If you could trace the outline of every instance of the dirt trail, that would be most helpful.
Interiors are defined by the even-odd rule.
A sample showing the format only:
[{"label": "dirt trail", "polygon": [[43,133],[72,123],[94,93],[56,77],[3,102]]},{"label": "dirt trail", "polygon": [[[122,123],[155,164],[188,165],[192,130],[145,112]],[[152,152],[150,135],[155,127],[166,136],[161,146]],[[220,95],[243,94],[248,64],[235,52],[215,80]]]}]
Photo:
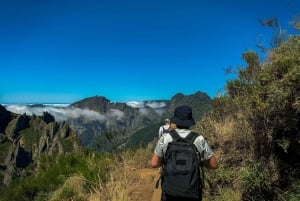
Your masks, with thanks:
[{"label": "dirt trail", "polygon": [[[139,178],[139,181],[137,185],[133,186],[130,192],[130,197],[132,201],[159,201],[160,199],[158,195],[160,195],[159,189],[155,189],[155,184],[157,180],[159,177],[159,169],[145,168],[144,169],[140,169],[136,170]],[[155,199],[152,199],[152,198],[154,194]],[[155,190],[155,195],[154,193]]]}]

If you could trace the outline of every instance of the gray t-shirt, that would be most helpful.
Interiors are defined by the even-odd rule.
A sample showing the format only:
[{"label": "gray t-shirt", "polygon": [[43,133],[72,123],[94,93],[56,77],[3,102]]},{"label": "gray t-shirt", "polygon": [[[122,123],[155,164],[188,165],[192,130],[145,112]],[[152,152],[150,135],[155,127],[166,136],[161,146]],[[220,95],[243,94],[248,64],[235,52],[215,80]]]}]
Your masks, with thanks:
[{"label": "gray t-shirt", "polygon": [[[202,135],[199,135],[194,142],[194,143],[204,160],[207,160],[213,156],[213,153],[209,145]],[[162,158],[164,155],[166,151],[168,144],[169,143],[173,141],[173,140],[170,134],[168,133],[166,134],[165,134],[161,137],[156,145],[154,152],[157,155]],[[191,131],[188,129],[176,129],[177,133],[183,138],[185,138]]]},{"label": "gray t-shirt", "polygon": [[171,125],[164,125],[159,128],[159,132],[158,137],[160,138],[163,134],[167,134],[165,133],[169,131],[168,130],[170,126]]}]

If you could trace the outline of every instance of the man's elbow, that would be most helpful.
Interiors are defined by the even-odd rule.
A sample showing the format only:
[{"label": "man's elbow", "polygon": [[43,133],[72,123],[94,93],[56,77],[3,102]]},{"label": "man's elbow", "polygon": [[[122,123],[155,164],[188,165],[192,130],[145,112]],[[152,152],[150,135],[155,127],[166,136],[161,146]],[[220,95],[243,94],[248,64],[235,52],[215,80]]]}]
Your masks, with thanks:
[{"label": "man's elbow", "polygon": [[154,154],[150,162],[150,166],[153,168],[157,168],[161,166],[161,160],[159,156],[158,158],[158,156]]},{"label": "man's elbow", "polygon": [[216,164],[212,165],[210,165],[209,169],[214,170],[218,168],[218,165]]},{"label": "man's elbow", "polygon": [[161,166],[160,162],[156,160],[151,160],[150,162],[150,166],[153,168],[157,168]]},{"label": "man's elbow", "polygon": [[151,160],[150,165],[152,168],[158,168],[160,166],[156,163],[153,163]]},{"label": "man's elbow", "polygon": [[218,168],[218,164],[216,159],[213,155],[211,158],[206,161],[205,160],[204,166],[209,169],[214,170]]}]

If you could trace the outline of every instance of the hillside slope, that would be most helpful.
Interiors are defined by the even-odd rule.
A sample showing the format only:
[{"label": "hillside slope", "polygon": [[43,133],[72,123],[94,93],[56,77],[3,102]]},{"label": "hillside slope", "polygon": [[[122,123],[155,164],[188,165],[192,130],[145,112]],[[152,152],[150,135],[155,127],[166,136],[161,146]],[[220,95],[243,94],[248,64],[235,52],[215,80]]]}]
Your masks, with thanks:
[{"label": "hillside slope", "polygon": [[31,170],[27,167],[37,165],[40,158],[43,154],[54,155],[60,155],[69,152],[73,152],[80,149],[80,145],[75,133],[66,123],[58,124],[50,114],[45,112],[43,116],[28,116],[25,114],[19,115],[9,112],[1,105],[0,106],[0,152],[0,190],[4,185],[8,185],[13,179],[26,176]]}]

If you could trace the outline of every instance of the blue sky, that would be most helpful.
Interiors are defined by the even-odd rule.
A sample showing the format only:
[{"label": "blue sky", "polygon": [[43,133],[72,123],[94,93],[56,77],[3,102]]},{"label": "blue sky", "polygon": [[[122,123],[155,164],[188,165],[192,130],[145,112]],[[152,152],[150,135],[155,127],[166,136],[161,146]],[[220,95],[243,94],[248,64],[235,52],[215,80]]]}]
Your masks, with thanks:
[{"label": "blue sky", "polygon": [[231,77],[226,76],[224,69],[230,66],[234,67],[242,64],[241,54],[248,50],[256,50],[255,41],[259,36],[263,43],[267,44],[272,30],[259,25],[258,19],[277,17],[283,29],[290,29],[289,21],[293,20],[294,14],[300,11],[300,1],[294,0],[212,0],[208,1],[192,0],[97,0],[42,0],[0,0],[0,103],[71,103],[87,97],[98,95],[103,96],[114,102],[120,102],[132,100],[152,100],[169,99],[177,93],[190,94],[200,91],[207,93],[212,98],[224,87],[226,82]]}]

